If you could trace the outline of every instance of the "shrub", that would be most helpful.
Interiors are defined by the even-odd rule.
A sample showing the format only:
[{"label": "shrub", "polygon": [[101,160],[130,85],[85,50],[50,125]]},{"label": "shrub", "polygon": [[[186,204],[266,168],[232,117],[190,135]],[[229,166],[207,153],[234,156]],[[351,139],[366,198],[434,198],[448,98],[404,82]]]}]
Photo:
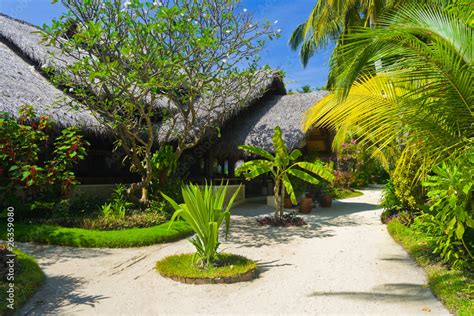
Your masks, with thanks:
[{"label": "shrub", "polygon": [[427,194],[430,204],[429,211],[424,214],[418,222],[417,228],[426,232],[434,238],[437,246],[434,251],[453,266],[459,266],[464,265],[473,260],[473,240],[466,240],[465,236],[472,233],[474,226],[474,221],[472,209],[472,190],[474,183],[474,152],[472,149],[456,159],[448,160],[433,168],[433,175],[429,176],[423,184],[428,190]]},{"label": "shrub", "polygon": [[392,179],[389,179],[389,180],[385,185],[383,190],[381,202],[381,206],[386,209],[388,209],[396,207],[400,207],[403,205],[402,203],[396,194],[396,192],[394,184]]},{"label": "shrub", "polygon": [[[0,113],[0,176],[4,176],[7,180],[7,189],[3,195],[2,204],[11,202],[7,200],[21,192],[21,199],[28,201],[53,201],[65,196],[78,182],[75,177],[73,170],[74,165],[85,157],[88,144],[74,127],[67,128],[61,131],[59,136],[52,141],[50,136],[51,132],[50,127],[51,123],[48,117],[37,117],[31,106],[22,106],[19,111],[21,117],[17,120],[4,113]],[[48,145],[53,142],[53,146]]]},{"label": "shrub", "polygon": [[225,219],[225,233],[227,238],[229,229],[230,219],[230,209],[240,189],[236,190],[224,210],[224,200],[226,196],[227,189],[227,185],[222,185],[217,188],[206,184],[202,189],[197,185],[182,186],[182,196],[185,202],[179,205],[172,199],[163,193],[163,197],[174,207],[175,211],[171,219],[170,226],[178,218],[182,218],[192,228],[196,235],[191,241],[196,249],[195,262],[204,267],[208,266],[217,259],[217,251],[219,244],[219,228]]},{"label": "shrub", "polygon": [[114,190],[112,194],[112,201],[105,203],[101,206],[101,212],[103,220],[114,219],[122,219],[125,217],[127,210],[133,206],[133,204],[127,200],[127,191],[126,187],[122,184],[118,184]]}]

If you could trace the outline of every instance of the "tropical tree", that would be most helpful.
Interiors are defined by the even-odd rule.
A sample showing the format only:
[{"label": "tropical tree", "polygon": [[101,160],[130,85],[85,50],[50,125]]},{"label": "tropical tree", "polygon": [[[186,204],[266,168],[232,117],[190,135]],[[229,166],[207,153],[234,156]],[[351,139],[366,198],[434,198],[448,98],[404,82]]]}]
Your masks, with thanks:
[{"label": "tropical tree", "polygon": [[277,126],[274,131],[274,134],[272,138],[274,150],[274,155],[264,149],[254,146],[244,145],[239,146],[239,148],[251,154],[260,156],[264,159],[251,160],[241,165],[236,171],[237,175],[243,174],[247,180],[255,178],[266,173],[270,173],[274,180],[275,219],[278,220],[283,216],[285,191],[288,193],[293,204],[297,204],[296,198],[290,176],[293,176],[309,183],[316,185],[319,183],[317,176],[327,181],[332,181],[334,177],[331,169],[327,167],[320,161],[313,162],[297,161],[302,155],[300,150],[296,149],[289,153],[282,137],[282,133],[281,128]]},{"label": "tropical tree", "polygon": [[312,89],[310,85],[305,85],[298,91],[301,93],[308,93],[312,91]]},{"label": "tropical tree", "polygon": [[225,203],[227,188],[227,184],[216,187],[206,184],[202,189],[200,186],[191,184],[188,186],[182,186],[182,196],[185,202],[179,205],[171,198],[163,193],[163,197],[172,205],[175,211],[170,221],[170,227],[175,220],[181,218],[192,228],[196,235],[190,242],[196,247],[196,252],[193,261],[199,264],[203,267],[208,267],[218,256],[217,250],[219,246],[219,228],[225,220],[225,235],[227,239],[230,222],[230,209],[239,192],[240,187],[236,190],[228,202]]},{"label": "tropical tree", "polygon": [[[407,5],[399,8],[397,12],[380,20],[380,27],[369,29],[360,28],[348,37],[349,43],[338,47],[337,52],[347,61],[343,68],[338,62],[332,64],[338,74],[335,83],[335,93],[323,99],[309,110],[305,123],[305,129],[314,126],[333,128],[341,135],[355,129],[360,137],[359,142],[365,143],[376,149],[374,154],[382,158],[385,150],[397,154],[393,174],[398,174],[414,161],[419,161],[413,183],[419,183],[435,163],[452,156],[473,144],[474,129],[472,83],[473,77],[472,58],[473,36],[467,15],[462,7],[455,6],[445,7],[438,5]],[[375,61],[381,62],[376,70]]]},{"label": "tropical tree", "polygon": [[304,67],[316,51],[327,46],[330,43],[342,44],[345,41],[342,35],[350,33],[352,28],[364,26],[374,26],[377,18],[385,11],[392,9],[398,4],[405,1],[385,0],[378,1],[368,0],[318,0],[306,21],[302,23],[295,29],[290,38],[289,43],[294,50],[301,46],[300,53],[300,57]]},{"label": "tropical tree", "polygon": [[216,111],[224,112],[222,100],[226,100],[225,105],[235,107],[246,104],[252,93],[266,78],[257,67],[258,54],[267,39],[279,35],[270,29],[269,23],[254,21],[250,14],[237,9],[238,2],[225,0],[202,0],[198,1],[172,0],[153,1],[139,0],[122,1],[116,0],[61,0],[67,12],[45,29],[44,38],[46,43],[57,48],[52,71],[44,69],[58,84],[81,101],[116,138],[116,147],[123,151],[132,171],[140,174],[141,180],[130,186],[130,197],[139,192],[143,204],[148,202],[149,186],[156,176],[153,155],[156,150],[163,150],[166,145],[172,143],[176,156],[170,161],[176,161],[184,151],[195,146],[205,134],[214,130],[218,124]]}]

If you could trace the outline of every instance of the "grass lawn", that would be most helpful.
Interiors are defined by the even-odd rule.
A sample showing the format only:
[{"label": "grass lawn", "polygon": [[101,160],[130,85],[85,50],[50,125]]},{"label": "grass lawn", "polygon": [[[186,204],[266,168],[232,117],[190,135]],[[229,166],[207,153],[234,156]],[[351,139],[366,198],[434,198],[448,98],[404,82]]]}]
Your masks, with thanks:
[{"label": "grass lawn", "polygon": [[428,277],[428,282],[430,287],[433,292],[451,312],[457,315],[474,315],[474,274],[467,271],[451,270],[445,265],[441,263],[438,256],[432,254],[433,246],[426,237],[401,224],[398,220],[392,220],[387,225],[388,230],[392,237],[405,248],[410,255],[415,258],[416,262],[425,269]]},{"label": "grass lawn", "polygon": [[33,257],[23,253],[18,250],[14,250],[13,252],[17,255],[16,268],[20,268],[19,273],[15,275],[14,286],[14,310],[8,309],[6,298],[4,295],[8,289],[8,282],[0,281],[0,289],[2,300],[0,307],[0,315],[14,314],[12,313],[17,310],[33,295],[43,282],[44,276]]},{"label": "grass lawn", "polygon": [[219,256],[219,266],[217,267],[212,266],[206,269],[201,269],[195,266],[192,261],[193,254],[181,254],[167,257],[157,262],[156,268],[161,275],[169,277],[176,276],[191,278],[218,278],[229,277],[245,273],[256,268],[256,262],[241,256],[231,254],[221,253]]},{"label": "grass lawn", "polygon": [[333,198],[336,199],[343,199],[361,196],[363,195],[363,193],[359,191],[348,189],[335,189],[334,195]]},{"label": "grass lawn", "polygon": [[[188,225],[181,221],[177,221],[170,228],[168,222],[153,227],[103,231],[78,228],[67,228],[63,227],[38,224],[15,224],[15,240],[18,242],[33,242],[37,243],[79,247],[100,247],[119,248],[143,246],[173,241],[191,235],[192,231]],[[6,239],[6,231],[4,221],[0,227],[1,231],[0,235],[0,239]]]}]

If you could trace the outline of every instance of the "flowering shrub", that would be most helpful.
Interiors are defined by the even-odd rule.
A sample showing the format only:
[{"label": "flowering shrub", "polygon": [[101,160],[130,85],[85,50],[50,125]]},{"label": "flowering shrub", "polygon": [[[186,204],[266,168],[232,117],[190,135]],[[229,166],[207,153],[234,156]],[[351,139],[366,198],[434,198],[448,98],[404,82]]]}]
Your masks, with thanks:
[{"label": "flowering shrub", "polygon": [[380,181],[384,177],[385,173],[382,167],[371,155],[368,151],[359,144],[357,142],[353,137],[349,142],[345,142],[341,144],[341,148],[337,154],[335,164],[335,176],[336,178],[334,182],[335,187],[343,188],[358,187],[363,187],[371,183]]},{"label": "flowering shrub", "polygon": [[11,193],[16,193],[21,187],[28,200],[41,198],[50,193],[62,195],[67,194],[74,185],[78,183],[72,170],[73,166],[85,157],[88,142],[83,139],[76,128],[72,127],[62,130],[60,135],[55,139],[52,147],[50,137],[47,131],[51,124],[49,118],[45,116],[37,117],[31,106],[25,106],[20,109],[20,116],[17,121],[7,114],[0,115],[0,176],[5,177]]}]

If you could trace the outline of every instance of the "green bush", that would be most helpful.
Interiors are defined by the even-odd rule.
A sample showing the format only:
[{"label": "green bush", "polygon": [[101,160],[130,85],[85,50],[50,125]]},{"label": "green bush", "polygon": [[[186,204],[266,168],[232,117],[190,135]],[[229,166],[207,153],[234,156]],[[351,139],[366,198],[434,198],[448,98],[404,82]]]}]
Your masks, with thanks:
[{"label": "green bush", "polygon": [[112,194],[112,198],[111,202],[107,202],[101,206],[101,212],[103,220],[109,220],[122,219],[125,217],[126,213],[134,204],[127,200],[127,190],[123,184],[118,184],[114,190]]},{"label": "green bush", "polygon": [[472,231],[474,228],[474,222],[472,204],[472,191],[474,184],[474,151],[470,150],[465,154],[456,159],[443,162],[439,165],[433,168],[433,175],[429,176],[423,184],[428,190],[427,195],[429,199],[430,206],[428,211],[417,221],[416,228],[424,231],[430,235],[436,242],[437,247],[433,250],[453,266],[459,266],[468,264],[472,266],[474,258],[473,256],[474,240],[465,238],[472,235]]},{"label": "green bush", "polygon": [[223,186],[222,183],[218,188],[206,184],[202,189],[197,185],[182,186],[182,196],[185,202],[179,205],[172,199],[163,193],[163,197],[172,205],[175,210],[171,220],[171,224],[178,218],[182,218],[193,230],[197,236],[190,241],[196,247],[196,263],[198,263],[203,267],[207,267],[217,259],[217,251],[219,244],[219,229],[223,221],[225,221],[225,232],[227,237],[230,221],[230,209],[238,193],[240,188],[235,192],[224,209],[224,200],[226,196],[227,189],[227,185]]}]

